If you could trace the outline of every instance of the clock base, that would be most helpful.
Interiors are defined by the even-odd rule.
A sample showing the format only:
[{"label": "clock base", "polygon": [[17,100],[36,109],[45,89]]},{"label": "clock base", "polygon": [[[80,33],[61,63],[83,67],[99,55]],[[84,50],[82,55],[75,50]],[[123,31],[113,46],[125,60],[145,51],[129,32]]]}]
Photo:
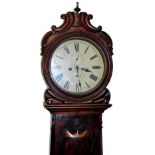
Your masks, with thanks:
[{"label": "clock base", "polygon": [[95,112],[89,111],[87,112],[56,112],[52,113],[51,118],[51,138],[50,151],[50,155],[102,155],[102,113],[100,112]]}]

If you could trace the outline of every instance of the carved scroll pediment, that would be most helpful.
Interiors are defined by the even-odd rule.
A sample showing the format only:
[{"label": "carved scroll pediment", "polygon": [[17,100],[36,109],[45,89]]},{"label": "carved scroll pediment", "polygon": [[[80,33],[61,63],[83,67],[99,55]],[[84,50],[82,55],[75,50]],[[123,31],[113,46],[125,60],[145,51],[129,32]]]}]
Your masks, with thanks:
[{"label": "carved scroll pediment", "polygon": [[65,14],[61,15],[61,17],[64,21],[62,25],[58,27],[54,25],[51,28],[53,33],[62,32],[66,31],[71,28],[74,27],[83,27],[89,31],[96,32],[101,32],[102,28],[103,27],[99,26],[97,28],[92,25],[90,21],[92,18],[93,20],[93,16],[90,14],[85,13],[87,12],[74,13],[76,12],[68,12]]},{"label": "carved scroll pediment", "polygon": [[45,51],[46,45],[52,40],[58,37],[59,37],[60,34],[73,33],[78,33],[76,32],[83,33],[88,33],[88,36],[90,32],[91,33],[95,35],[99,34],[99,37],[103,38],[111,52],[112,55],[112,41],[110,37],[106,32],[102,31],[102,26],[100,26],[96,27],[91,24],[91,20],[93,19],[93,15],[89,14],[88,14],[85,12],[67,12],[66,14],[62,14],[61,17],[62,20],[63,18],[63,23],[59,26],[54,25],[52,26],[51,27],[51,31],[47,32],[44,36],[42,40],[42,45],[41,54],[42,56]]}]

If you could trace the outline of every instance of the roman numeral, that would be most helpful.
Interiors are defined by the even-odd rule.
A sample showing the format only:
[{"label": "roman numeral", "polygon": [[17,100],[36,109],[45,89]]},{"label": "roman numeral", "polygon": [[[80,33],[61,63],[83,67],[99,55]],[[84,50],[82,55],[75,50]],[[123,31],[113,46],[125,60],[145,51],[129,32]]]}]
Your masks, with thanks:
[{"label": "roman numeral", "polygon": [[100,69],[102,67],[100,66],[92,66],[93,69]]},{"label": "roman numeral", "polygon": [[93,56],[89,59],[92,60],[96,58],[98,56],[96,55]]},{"label": "roman numeral", "polygon": [[88,88],[90,88],[89,84],[86,82],[85,83]]},{"label": "roman numeral", "polygon": [[72,71],[72,68],[70,66],[69,71]]},{"label": "roman numeral", "polygon": [[88,50],[89,46],[88,46],[85,51],[84,53],[86,54],[87,50]]},{"label": "roman numeral", "polygon": [[65,51],[69,54],[70,52],[67,46],[64,46]]},{"label": "roman numeral", "polygon": [[61,69],[61,66],[54,66],[53,69]]},{"label": "roman numeral", "polygon": [[74,43],[74,45],[76,52],[79,52],[79,43]]},{"label": "roman numeral", "polygon": [[53,78],[56,80],[54,81],[58,82],[63,78],[63,74],[61,73]]},{"label": "roman numeral", "polygon": [[68,90],[70,83],[71,82],[67,81],[66,82],[64,86],[64,88]]},{"label": "roman numeral", "polygon": [[56,57],[57,57],[61,59],[64,59],[61,57],[56,55]]},{"label": "roman numeral", "polygon": [[92,74],[91,73],[90,78],[95,81],[99,78],[98,77]]}]

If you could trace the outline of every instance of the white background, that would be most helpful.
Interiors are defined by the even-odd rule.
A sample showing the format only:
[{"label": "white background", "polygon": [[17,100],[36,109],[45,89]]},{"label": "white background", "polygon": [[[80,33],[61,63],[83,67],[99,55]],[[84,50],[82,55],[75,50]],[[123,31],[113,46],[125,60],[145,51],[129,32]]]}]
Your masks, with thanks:
[{"label": "white background", "polygon": [[[102,25],[104,30],[112,37],[114,44],[114,70],[112,79],[108,87],[112,93],[111,103],[114,105],[104,113],[103,118],[104,127],[103,130],[103,137],[104,155],[155,155],[155,68],[155,7],[154,0],[79,0],[82,10],[95,15],[92,24],[96,26]],[[43,93],[46,87],[41,74],[40,67],[40,42],[43,35],[50,30],[50,25],[55,25],[59,26],[63,21],[59,18],[61,14],[71,10],[75,7],[75,0],[13,0],[0,1],[0,155],[49,155],[49,142],[50,114],[43,107]]]}]

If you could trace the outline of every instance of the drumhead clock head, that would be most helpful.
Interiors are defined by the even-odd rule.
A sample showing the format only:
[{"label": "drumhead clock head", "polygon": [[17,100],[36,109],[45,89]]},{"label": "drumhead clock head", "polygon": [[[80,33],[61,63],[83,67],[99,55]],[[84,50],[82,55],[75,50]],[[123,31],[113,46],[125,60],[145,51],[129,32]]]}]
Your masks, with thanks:
[{"label": "drumhead clock head", "polygon": [[101,25],[97,28],[91,25],[90,19],[92,19],[92,15],[90,15],[85,12],[69,12],[66,14],[61,15],[61,18],[64,19],[64,23],[60,27],[52,26],[52,30],[45,34],[42,40],[42,72],[46,83],[54,96],[55,96],[62,100],[69,101],[76,101],[80,102],[81,98],[86,101],[91,100],[103,93],[110,80],[112,73],[112,41],[108,34],[103,31]]}]

